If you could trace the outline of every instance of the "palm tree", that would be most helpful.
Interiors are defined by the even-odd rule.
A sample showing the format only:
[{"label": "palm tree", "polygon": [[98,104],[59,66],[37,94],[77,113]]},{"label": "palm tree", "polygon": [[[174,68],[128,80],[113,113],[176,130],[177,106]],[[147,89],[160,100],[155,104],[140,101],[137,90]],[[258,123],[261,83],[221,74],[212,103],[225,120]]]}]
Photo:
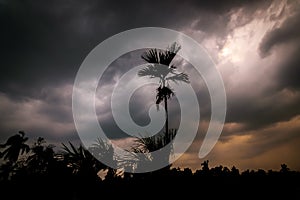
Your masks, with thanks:
[{"label": "palm tree", "polygon": [[[169,160],[169,156],[172,154],[173,150],[173,145],[167,146],[174,138],[176,136],[177,130],[175,129],[170,129],[167,134],[161,134],[161,133],[150,137],[142,138],[136,138],[136,146],[132,149],[134,154],[135,153],[141,153],[140,158],[145,158],[143,159],[138,159],[139,162],[140,160],[140,164],[146,164],[146,165],[150,162],[155,160],[158,161],[158,160],[166,164]],[[156,150],[160,151],[163,147],[169,149],[166,151],[161,151],[160,154],[153,154],[150,152],[158,151]],[[169,169],[172,165],[169,165],[165,167],[165,169]],[[144,155],[150,154],[148,157]]]},{"label": "palm tree", "polygon": [[88,150],[97,160],[101,161],[106,161],[106,162],[111,164],[111,166],[108,166],[104,163],[99,162],[99,166],[98,171],[103,170],[103,171],[107,171],[105,178],[107,180],[112,180],[117,174],[117,162],[114,157],[114,150],[112,144],[105,141],[99,138],[97,138],[96,142],[89,147]]},{"label": "palm tree", "polygon": [[107,166],[100,162],[97,158],[99,158],[103,156],[107,156],[107,160],[109,156],[113,156],[114,155],[110,152],[114,149],[100,140],[97,140],[98,143],[94,144],[93,146],[88,149],[84,148],[81,143],[77,149],[70,141],[69,143],[70,147],[69,147],[63,143],[62,144],[64,152],[64,161],[66,162],[67,166],[71,168],[73,170],[72,172],[76,177],[92,180],[100,180],[97,174],[100,170],[109,168]]},{"label": "palm tree", "polygon": [[174,58],[178,52],[181,48],[181,46],[175,42],[165,50],[151,49],[145,52],[140,58],[151,64],[146,67],[138,71],[138,76],[147,76],[150,78],[155,78],[159,79],[159,86],[156,90],[157,92],[156,97],[156,101],[157,107],[163,100],[166,114],[165,119],[166,117],[165,126],[165,133],[167,136],[169,132],[168,115],[168,105],[167,100],[174,96],[174,92],[169,85],[169,80],[175,83],[182,82],[189,83],[188,75],[182,72],[180,73],[176,73],[176,68],[178,68],[171,63]]},{"label": "palm tree", "polygon": [[25,153],[28,153],[30,149],[28,145],[24,143],[28,140],[28,138],[23,136],[25,136],[25,134],[23,131],[19,131],[19,134],[14,135],[9,138],[8,139],[5,144],[0,145],[1,148],[6,148],[2,153],[1,151],[0,157],[8,160],[12,163],[15,163],[18,159],[19,155],[21,155]]}]

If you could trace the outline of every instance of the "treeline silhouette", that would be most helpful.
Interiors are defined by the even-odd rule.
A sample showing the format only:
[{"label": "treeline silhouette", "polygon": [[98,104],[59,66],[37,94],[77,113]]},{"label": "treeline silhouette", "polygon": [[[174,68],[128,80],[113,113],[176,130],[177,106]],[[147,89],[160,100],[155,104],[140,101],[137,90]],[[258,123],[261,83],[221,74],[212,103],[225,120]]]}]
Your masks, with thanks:
[{"label": "treeline silhouette", "polygon": [[[6,143],[1,144],[1,155],[2,160],[0,168],[0,179],[1,196],[11,199],[81,199],[97,198],[100,199],[108,196],[110,198],[156,198],[154,199],[179,197],[188,198],[202,198],[207,196],[211,198],[219,197],[224,198],[239,198],[237,199],[282,197],[286,199],[299,199],[300,195],[300,172],[289,169],[286,164],[281,164],[281,169],[277,171],[271,170],[266,171],[261,169],[257,170],[249,170],[241,171],[234,166],[230,168],[220,165],[210,169],[208,159],[199,164],[199,169],[194,172],[188,168],[175,168],[170,165],[162,169],[153,172],[143,173],[122,173],[99,162],[94,156],[99,155],[113,158],[113,148],[100,140],[88,150],[79,144],[78,148],[71,143],[67,144],[62,144],[61,151],[54,151],[55,146],[46,142],[44,138],[38,137],[30,147],[27,143],[28,139],[21,130],[18,134],[14,135],[7,139]],[[105,172],[104,180],[100,178],[99,172]]]}]

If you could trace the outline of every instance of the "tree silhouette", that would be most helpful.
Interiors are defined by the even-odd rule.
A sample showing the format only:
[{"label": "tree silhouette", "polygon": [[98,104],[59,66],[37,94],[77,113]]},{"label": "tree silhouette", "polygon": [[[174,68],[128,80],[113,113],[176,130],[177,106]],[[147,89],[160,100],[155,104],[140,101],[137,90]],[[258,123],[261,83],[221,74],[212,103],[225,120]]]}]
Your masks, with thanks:
[{"label": "tree silhouette", "polygon": [[[269,198],[283,196],[288,199],[299,199],[300,184],[299,184],[300,172],[292,170],[285,164],[281,164],[281,169],[277,171],[270,170],[266,171],[262,169],[254,170],[247,170],[240,173],[238,169],[234,166],[230,168],[220,165],[209,167],[209,160],[205,160],[198,164],[202,167],[194,172],[189,168],[166,168],[154,172],[142,173],[124,173],[124,177],[115,170],[108,170],[106,177],[102,181],[97,175],[98,169],[110,169],[98,161],[95,157],[114,159],[113,154],[113,149],[111,145],[99,140],[87,150],[80,145],[75,147],[70,141],[69,145],[63,145],[64,153],[55,153],[52,144],[47,144],[43,138],[39,137],[31,147],[31,151],[24,156],[17,159],[13,157],[14,162],[7,158],[8,162],[0,163],[0,186],[2,196],[8,196],[12,199],[25,199],[29,194],[31,199],[53,199],[57,198],[66,199],[82,199],[93,198],[97,195],[105,196],[108,195],[112,198],[117,197],[121,194],[123,198],[132,198],[132,190],[146,192],[148,198],[157,198],[157,194],[164,198],[163,194],[167,194],[166,198],[178,197],[178,192],[167,192],[170,191],[184,191],[184,194],[192,197],[198,193],[200,187],[202,191],[209,191],[212,189],[219,193],[210,193],[212,198],[218,197],[214,195],[222,194],[222,198],[240,198],[240,192],[241,192],[252,198],[261,197],[265,197]],[[144,149],[139,147],[132,151],[139,153],[141,163],[136,164],[150,164],[152,157],[148,157],[144,152],[154,151],[158,147],[165,144],[164,137],[150,138],[144,139]],[[24,138],[24,133],[17,137],[11,136],[5,144],[1,145],[2,148],[6,148],[11,147],[12,141],[19,137]],[[148,188],[153,188],[155,185],[155,193],[149,192]],[[27,140],[24,139],[24,146]],[[22,150],[18,151],[21,155]]]},{"label": "tree silhouette", "polygon": [[70,148],[64,144],[61,145],[63,145],[63,149],[65,152],[64,156],[64,160],[66,163],[66,165],[72,169],[72,173],[79,178],[82,179],[91,181],[92,180],[96,180],[100,178],[96,174],[103,168],[103,164],[94,157],[91,153],[91,152],[86,149],[81,145],[77,148],[70,142],[69,141]]},{"label": "tree silhouette", "polygon": [[106,180],[114,178],[116,174],[116,170],[118,166],[117,167],[117,162],[114,157],[114,150],[112,144],[104,141],[102,139],[98,138],[95,143],[91,145],[88,149],[89,152],[98,160],[105,161],[111,164],[113,166],[109,167],[101,162],[97,162],[98,164],[98,170],[107,170],[107,173],[105,177]]},{"label": "tree silhouette", "polygon": [[1,158],[7,159],[8,160],[13,163],[14,163],[17,161],[20,154],[28,153],[30,149],[28,145],[24,143],[29,139],[26,137],[25,136],[25,132],[21,131],[19,131],[19,134],[14,135],[9,138],[8,139],[4,145],[3,143],[0,147],[3,148],[7,148],[2,152],[1,153]]},{"label": "tree silhouette", "polygon": [[[144,164],[146,164],[150,161],[155,160],[159,160],[164,163],[166,163],[169,161],[169,157],[173,150],[173,145],[167,146],[169,147],[165,146],[167,145],[173,140],[176,135],[177,131],[176,129],[170,129],[167,134],[157,134],[151,137],[139,138],[136,139],[137,145],[133,148],[134,152],[138,152],[140,150],[139,154],[140,153],[149,154],[151,155],[147,157],[143,156],[147,159],[142,159],[140,160],[144,160]],[[164,147],[165,149],[168,148],[169,149],[165,151],[161,151],[160,154],[154,154],[150,153],[159,150]],[[165,168],[169,170],[170,165]],[[156,155],[157,157],[154,156]]]},{"label": "tree silhouette", "polygon": [[172,61],[178,52],[181,48],[181,46],[175,42],[165,50],[151,49],[147,51],[141,56],[143,60],[151,64],[146,67],[138,71],[138,76],[146,76],[150,78],[155,78],[159,79],[159,86],[156,90],[157,94],[156,95],[156,100],[157,108],[160,103],[164,101],[164,105],[166,114],[165,119],[166,117],[165,126],[165,134],[167,135],[169,131],[168,116],[168,104],[167,100],[174,96],[174,93],[169,84],[169,80],[175,83],[182,82],[189,83],[189,79],[187,74],[183,73],[184,72],[178,73],[176,71],[177,67],[172,63]]},{"label": "tree silhouette", "polygon": [[55,157],[55,153],[53,149],[55,145],[45,145],[46,143],[45,139],[39,136],[31,148],[32,154],[28,157],[26,161],[27,163],[27,171],[28,171],[33,174],[46,174],[48,170],[49,172],[49,167],[54,164],[55,160],[54,155]]}]

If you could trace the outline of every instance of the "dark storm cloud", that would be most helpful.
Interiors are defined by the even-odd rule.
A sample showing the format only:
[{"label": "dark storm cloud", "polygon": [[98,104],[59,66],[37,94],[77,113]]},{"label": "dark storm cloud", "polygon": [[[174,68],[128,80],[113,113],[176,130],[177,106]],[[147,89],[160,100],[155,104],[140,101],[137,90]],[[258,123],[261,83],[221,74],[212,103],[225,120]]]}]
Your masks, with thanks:
[{"label": "dark storm cloud", "polygon": [[300,56],[299,58],[300,52],[300,40],[294,45],[298,45],[297,46],[295,50],[292,54],[288,56],[288,60],[286,62],[280,69],[277,74],[278,82],[278,86],[281,88],[288,88],[294,90],[299,90],[300,88],[300,81],[299,77],[300,71]]},{"label": "dark storm cloud", "polygon": [[297,46],[299,46],[300,40],[299,42],[300,36],[300,14],[299,9],[298,13],[290,17],[284,21],[282,25],[278,28],[273,29],[273,30],[266,34],[264,38],[263,38],[259,49],[262,57],[268,56],[271,52],[272,48],[276,46],[291,42],[296,43]]},{"label": "dark storm cloud", "polygon": [[[93,0],[87,1],[35,1],[30,0],[26,1],[6,1],[0,5],[0,18],[3,29],[0,33],[1,43],[1,70],[0,81],[1,91],[11,96],[16,97],[28,96],[32,98],[45,99],[43,92],[44,87],[58,86],[73,82],[77,71],[84,58],[93,47],[106,38],[120,31],[141,26],[162,26],[176,29],[190,25],[193,20],[198,20],[195,27],[205,32],[210,33],[216,32],[222,35],[228,31],[229,14],[232,10],[241,8],[248,19],[239,20],[237,26],[242,25],[251,19],[251,14],[258,9],[265,9],[270,5],[270,1],[187,1],[183,2],[179,1],[132,1],[130,4],[126,2],[100,1]],[[290,33],[296,20],[290,20],[294,23],[287,22],[282,34],[273,34],[265,45],[264,49],[272,48],[274,41],[281,41],[281,36]],[[113,80],[108,71],[105,81],[110,84]],[[59,112],[53,110],[45,112],[54,116]],[[52,98],[53,106],[61,103]],[[119,63],[121,74],[125,68]],[[58,113],[56,117],[64,115]],[[202,104],[207,104],[205,99]],[[124,62],[129,62],[126,58]]]},{"label": "dark storm cloud", "polygon": [[[299,114],[300,105],[299,107],[300,95],[298,94],[294,94],[291,92],[284,90],[285,91],[278,92],[271,95],[266,95],[262,94],[257,97],[229,97],[227,106],[227,113],[226,122],[235,122],[244,124],[243,128],[244,131],[251,130],[255,130],[266,127],[278,122],[283,121],[287,121]],[[240,130],[241,131],[236,132],[240,134],[244,132]],[[231,132],[227,134],[234,134]]]},{"label": "dark storm cloud", "polygon": [[10,94],[13,92],[20,95],[29,96],[37,96],[44,85],[49,84],[54,85],[67,80],[70,74],[75,75],[76,61],[81,57],[74,55],[71,47],[66,47],[68,43],[67,38],[67,34],[64,34],[64,27],[67,23],[64,18],[60,19],[53,16],[49,17],[49,12],[45,12],[44,7],[36,8],[37,5],[29,2],[17,3],[8,5],[2,7],[1,17],[1,23],[3,27],[1,34],[1,64],[2,71],[1,76],[1,90]]},{"label": "dark storm cloud", "polygon": [[[262,4],[258,2],[238,1],[187,1],[183,2],[179,1],[133,1],[129,2],[98,1],[94,0],[86,1],[34,1],[30,0],[24,1],[19,1],[15,0],[2,3],[0,7],[0,17],[2,29],[0,34],[1,42],[1,67],[2,71],[0,79],[1,90],[11,95],[17,95],[34,97],[39,95],[40,91],[44,85],[56,85],[73,82],[77,70],[85,57],[91,49],[106,38],[121,31],[136,27],[149,26],[159,26],[173,28],[179,28],[189,25],[193,19],[197,19],[202,16],[205,18],[204,12],[211,12],[209,21],[214,22],[219,22],[212,26],[206,22],[206,25],[202,23],[202,31],[207,31],[211,32],[214,28],[225,26],[226,22],[222,20],[222,15],[227,13],[233,8],[243,7],[252,8]],[[218,32],[223,32],[220,27]]]},{"label": "dark storm cloud", "polygon": [[8,4],[2,5],[0,15],[2,30],[0,34],[1,40],[1,66],[2,70],[0,82],[1,86],[1,90],[10,94],[36,97],[45,85],[58,85],[72,82],[81,63],[90,50],[99,42],[110,33],[105,31],[103,23],[92,24],[99,17],[107,18],[105,10],[100,10],[101,16],[93,16],[95,13],[88,12],[93,8],[92,5],[81,2],[57,1],[50,2],[34,1],[10,1]]},{"label": "dark storm cloud", "polygon": [[300,10],[299,6],[295,6],[295,13],[284,21],[281,26],[272,30],[265,35],[261,43],[259,48],[260,54],[263,58],[271,54],[273,49],[277,47],[287,46],[292,49],[288,56],[287,54],[285,59],[282,63],[276,75],[277,83],[279,89],[286,88],[295,89],[299,89],[300,85],[299,77],[300,71],[300,60],[299,56],[300,50]]},{"label": "dark storm cloud", "polygon": [[[272,1],[221,1],[217,2],[213,1],[210,1],[203,3],[200,0],[199,3],[194,3],[199,6],[194,9],[198,11],[198,14],[195,18],[196,20],[192,27],[194,29],[199,30],[203,32],[208,36],[215,35],[221,39],[217,42],[222,46],[222,39],[229,34],[236,28],[244,25],[253,20],[255,17],[254,13],[258,10],[262,10],[266,9],[271,5]],[[235,11],[237,14],[236,18],[233,24],[229,25],[232,19],[232,15]]]}]

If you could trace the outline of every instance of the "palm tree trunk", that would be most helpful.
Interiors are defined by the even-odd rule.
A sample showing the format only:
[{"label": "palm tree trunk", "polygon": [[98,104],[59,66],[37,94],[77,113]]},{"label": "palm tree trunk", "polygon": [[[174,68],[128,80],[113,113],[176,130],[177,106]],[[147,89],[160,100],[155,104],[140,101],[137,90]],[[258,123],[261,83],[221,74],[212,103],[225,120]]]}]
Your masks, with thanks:
[{"label": "palm tree trunk", "polygon": [[166,133],[165,132],[167,138],[168,136],[168,129],[169,131],[168,122],[168,111],[167,98],[168,97],[164,96],[164,100],[165,112],[166,112],[165,115],[166,120],[165,123],[165,131]]}]

